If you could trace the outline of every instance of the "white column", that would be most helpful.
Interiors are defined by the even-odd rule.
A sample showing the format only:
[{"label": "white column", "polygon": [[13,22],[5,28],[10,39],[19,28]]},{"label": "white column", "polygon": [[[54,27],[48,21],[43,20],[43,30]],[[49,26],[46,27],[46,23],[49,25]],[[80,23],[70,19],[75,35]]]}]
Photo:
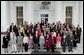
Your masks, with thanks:
[{"label": "white column", "polygon": [[25,2],[22,4],[23,8],[23,24],[25,20],[26,22],[27,16],[26,18],[27,13],[26,15],[27,8],[26,10],[26,3],[28,2]]},{"label": "white column", "polygon": [[80,25],[82,28],[83,30],[83,1],[80,1],[79,5],[80,3],[80,10],[79,8],[80,14],[79,12],[80,18],[78,19],[80,19],[79,23],[80,21]]},{"label": "white column", "polygon": [[13,21],[14,24],[16,24],[16,7],[14,1],[10,1],[10,25]]},{"label": "white column", "polygon": [[34,1],[29,1],[25,4],[27,4],[26,7],[26,20],[25,21],[29,22],[27,23],[33,22],[34,16],[34,4],[33,6]]},{"label": "white column", "polygon": [[79,1],[76,1],[75,5],[74,3],[73,12],[73,22],[72,20],[73,25],[77,26],[79,23],[80,25],[79,21],[80,23],[79,19],[80,21],[79,16]]},{"label": "white column", "polygon": [[8,1],[1,1],[1,32],[5,32],[7,30],[9,23],[9,13],[8,10],[9,12],[8,5]]},{"label": "white column", "polygon": [[63,24],[64,22],[64,9],[63,2],[61,1],[56,1],[55,6],[55,18],[56,22],[61,21]]},{"label": "white column", "polygon": [[7,2],[7,19],[8,23],[7,23],[9,28],[10,25],[10,11],[9,7],[10,9],[10,4],[8,0]]}]

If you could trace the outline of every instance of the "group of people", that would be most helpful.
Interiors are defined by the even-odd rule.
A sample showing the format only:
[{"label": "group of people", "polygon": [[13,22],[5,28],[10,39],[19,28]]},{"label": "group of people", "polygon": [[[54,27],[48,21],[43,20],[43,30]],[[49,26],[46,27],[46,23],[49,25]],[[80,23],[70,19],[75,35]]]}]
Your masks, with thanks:
[{"label": "group of people", "polygon": [[68,47],[68,50],[69,52],[74,50],[72,49],[77,47],[77,43],[80,43],[81,32],[82,31],[80,26],[79,28],[79,24],[76,28],[74,25],[65,23],[61,24],[63,23],[60,23],[60,20],[59,22],[53,23],[52,24],[47,22],[45,24],[44,22],[38,23],[40,22],[36,23],[32,24],[33,23],[28,24],[28,22],[25,22],[25,24],[20,23],[19,25],[14,25],[13,22],[7,30],[6,34],[3,38],[3,45],[2,45],[6,53],[8,46],[11,46],[12,51],[10,52],[14,53],[13,52],[17,53],[15,52],[20,52],[22,51],[23,53],[24,49],[26,53],[27,52],[29,48],[30,49],[34,48],[34,51],[37,52],[38,52],[39,48],[42,49],[46,48],[47,51],[50,52],[48,51],[54,52],[56,48],[57,49],[58,49],[62,48],[64,53],[66,51],[66,47]]}]

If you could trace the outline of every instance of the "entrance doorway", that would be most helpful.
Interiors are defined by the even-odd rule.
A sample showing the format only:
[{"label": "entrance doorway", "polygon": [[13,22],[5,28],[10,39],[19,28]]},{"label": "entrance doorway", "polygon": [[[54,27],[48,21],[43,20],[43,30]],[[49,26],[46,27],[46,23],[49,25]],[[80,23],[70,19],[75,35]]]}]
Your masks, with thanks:
[{"label": "entrance doorway", "polygon": [[41,14],[41,23],[44,22],[42,23],[47,23],[48,21],[48,16],[50,15],[46,14]]}]

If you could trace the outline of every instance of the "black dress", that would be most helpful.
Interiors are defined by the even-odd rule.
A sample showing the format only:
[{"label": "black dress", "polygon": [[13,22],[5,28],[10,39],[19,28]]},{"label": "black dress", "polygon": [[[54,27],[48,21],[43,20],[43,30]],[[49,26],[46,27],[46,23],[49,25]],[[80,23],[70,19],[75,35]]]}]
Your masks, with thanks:
[{"label": "black dress", "polygon": [[29,44],[25,43],[24,44],[25,51],[28,51],[28,45]]}]

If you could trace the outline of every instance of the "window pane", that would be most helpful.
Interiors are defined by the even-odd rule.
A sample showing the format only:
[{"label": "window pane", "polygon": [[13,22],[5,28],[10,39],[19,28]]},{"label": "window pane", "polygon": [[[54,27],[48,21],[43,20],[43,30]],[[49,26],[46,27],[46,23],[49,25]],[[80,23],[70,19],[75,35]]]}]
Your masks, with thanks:
[{"label": "window pane", "polygon": [[72,6],[67,6],[66,9],[66,23],[71,24],[72,24]]},{"label": "window pane", "polygon": [[23,17],[23,7],[16,7],[17,18],[18,17]]},{"label": "window pane", "polygon": [[16,9],[16,13],[17,21],[17,25],[21,24],[19,23],[23,24],[23,7],[21,6],[17,6]]},{"label": "window pane", "polygon": [[41,14],[41,17],[48,17],[48,14]]},{"label": "window pane", "polygon": [[71,6],[67,6],[66,9],[66,17],[72,17],[72,7]]}]

